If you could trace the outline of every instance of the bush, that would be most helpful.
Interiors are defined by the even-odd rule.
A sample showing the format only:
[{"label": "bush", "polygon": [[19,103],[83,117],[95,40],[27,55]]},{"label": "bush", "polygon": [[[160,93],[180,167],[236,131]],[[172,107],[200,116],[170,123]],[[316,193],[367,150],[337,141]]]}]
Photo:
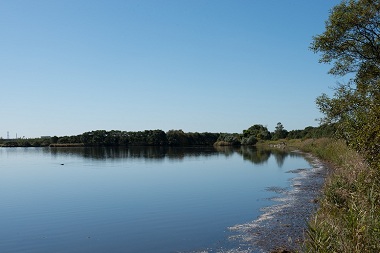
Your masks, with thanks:
[{"label": "bush", "polygon": [[257,138],[253,137],[255,136],[251,136],[247,138],[242,138],[241,144],[244,145],[254,145],[258,142]]},{"label": "bush", "polygon": [[238,134],[233,134],[223,133],[225,134],[221,134],[217,140],[218,141],[214,144],[217,145],[225,146],[228,145],[240,145],[241,143],[240,138]]}]

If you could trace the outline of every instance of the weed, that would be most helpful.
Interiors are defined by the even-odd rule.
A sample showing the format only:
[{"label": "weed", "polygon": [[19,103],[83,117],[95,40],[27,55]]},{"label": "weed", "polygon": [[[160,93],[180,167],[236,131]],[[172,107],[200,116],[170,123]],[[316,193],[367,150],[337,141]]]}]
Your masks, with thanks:
[{"label": "weed", "polygon": [[380,252],[380,170],[368,165],[358,153],[348,148],[344,142],[331,139],[324,138],[322,139],[311,139],[300,141],[294,141],[288,142],[288,146],[312,153],[331,164],[332,170],[325,183],[319,209],[309,223],[305,245],[305,252],[316,252],[320,253],[335,252],[354,252],[352,253]]}]

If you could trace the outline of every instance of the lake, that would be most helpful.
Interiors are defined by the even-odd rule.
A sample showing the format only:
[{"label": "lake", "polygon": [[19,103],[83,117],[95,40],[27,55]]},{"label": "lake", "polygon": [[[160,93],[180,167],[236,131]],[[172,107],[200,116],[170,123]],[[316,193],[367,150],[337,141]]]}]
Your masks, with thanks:
[{"label": "lake", "polygon": [[270,198],[276,193],[265,190],[269,187],[290,187],[290,179],[296,175],[285,172],[301,168],[310,168],[310,164],[300,154],[243,147],[236,148],[226,147],[190,148],[131,147],[127,148],[0,148],[0,201],[1,205],[0,226],[0,252],[39,252],[121,252],[125,253],[220,252],[244,247],[237,241],[232,241],[228,239],[232,232],[228,228],[235,225],[253,221],[262,213],[261,208],[275,204]]}]

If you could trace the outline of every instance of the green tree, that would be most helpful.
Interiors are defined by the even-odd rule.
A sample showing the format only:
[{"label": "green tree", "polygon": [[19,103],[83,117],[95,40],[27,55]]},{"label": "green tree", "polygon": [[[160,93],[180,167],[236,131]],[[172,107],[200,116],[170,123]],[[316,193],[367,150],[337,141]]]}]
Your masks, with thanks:
[{"label": "green tree", "polygon": [[216,145],[225,146],[233,146],[240,145],[241,143],[240,137],[239,134],[235,133],[232,134],[228,133],[221,133],[218,138],[216,143],[215,143]]},{"label": "green tree", "polygon": [[247,137],[243,137],[241,141],[241,144],[244,145],[255,145],[258,141],[256,137],[252,135],[253,136]]},{"label": "green tree", "polygon": [[179,130],[170,130],[166,133],[167,137],[168,144],[172,146],[184,146],[188,145],[189,141],[187,136],[181,129]]},{"label": "green tree", "polygon": [[51,142],[52,143],[56,144],[57,143],[59,138],[57,136],[53,136],[53,138],[52,136],[50,140]]},{"label": "green tree", "polygon": [[168,141],[167,142],[167,137],[165,132],[161,130],[145,130],[144,132],[146,135],[146,144],[149,145],[166,145]]},{"label": "green tree", "polygon": [[302,130],[293,130],[289,131],[287,138],[292,139],[300,139],[304,138],[304,134],[303,136],[304,131]]},{"label": "green tree", "polygon": [[343,1],[333,9],[326,24],[326,29],[324,33],[314,37],[311,49],[315,52],[321,53],[320,62],[334,64],[329,73],[334,75],[343,76],[350,73],[354,76],[347,84],[340,84],[335,89],[335,93],[332,98],[324,94],[317,98],[316,104],[326,117],[322,121],[326,123],[336,122],[338,132],[350,146],[363,153],[371,164],[375,164],[380,167],[380,52],[380,0],[352,0],[350,1]]},{"label": "green tree", "polygon": [[256,124],[245,130],[243,130],[243,137],[248,138],[251,136],[253,136],[257,139],[264,140],[269,140],[271,139],[271,135],[267,128],[262,125],[258,124]]},{"label": "green tree", "polygon": [[365,77],[370,70],[379,73],[380,50],[379,47],[380,25],[380,2],[375,0],[360,0],[356,1],[352,0],[350,1],[343,1],[332,9],[331,15],[326,23],[326,30],[322,35],[315,36],[311,48],[316,52],[322,52],[322,56],[319,62],[328,63],[333,63],[333,68],[331,68],[330,73],[336,75],[344,75],[352,72],[357,73],[357,77]]},{"label": "green tree", "polygon": [[273,133],[272,139],[276,140],[286,138],[288,134],[288,131],[284,129],[284,128],[281,122],[278,122],[276,127],[275,128],[274,135]]}]

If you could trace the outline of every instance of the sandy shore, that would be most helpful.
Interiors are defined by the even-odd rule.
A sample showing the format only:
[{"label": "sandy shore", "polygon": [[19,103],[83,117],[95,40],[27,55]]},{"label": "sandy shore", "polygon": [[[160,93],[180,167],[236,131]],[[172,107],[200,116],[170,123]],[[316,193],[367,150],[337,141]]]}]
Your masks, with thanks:
[{"label": "sandy shore", "polygon": [[[316,158],[308,154],[304,154],[311,165],[311,168],[305,168],[292,170],[287,172],[297,174],[291,181],[291,187],[286,189],[275,187],[270,187],[266,190],[275,192],[277,196],[272,198],[277,204],[262,209],[263,213],[259,218],[252,222],[231,227],[229,229],[235,233],[230,239],[238,241],[241,246],[237,249],[229,252],[243,253],[270,252],[289,252],[301,249],[307,226],[307,222],[318,206],[317,200],[320,195],[328,170],[326,165]],[[298,153],[302,152],[294,151]]]}]

